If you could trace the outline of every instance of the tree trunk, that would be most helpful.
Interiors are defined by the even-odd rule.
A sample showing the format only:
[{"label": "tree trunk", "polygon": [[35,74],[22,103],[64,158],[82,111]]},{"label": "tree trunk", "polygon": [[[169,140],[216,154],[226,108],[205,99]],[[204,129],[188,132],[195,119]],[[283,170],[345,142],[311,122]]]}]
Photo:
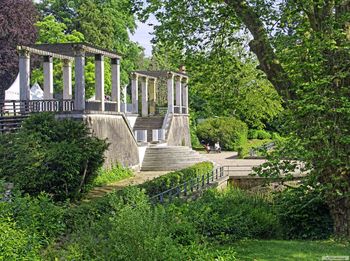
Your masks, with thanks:
[{"label": "tree trunk", "polygon": [[350,198],[346,197],[339,200],[333,200],[328,203],[330,210],[334,223],[334,234],[339,237],[343,238],[350,239]]},{"label": "tree trunk", "polygon": [[266,30],[263,23],[252,7],[250,7],[246,1],[242,0],[225,0],[226,4],[234,9],[236,14],[246,26],[254,38],[249,44],[251,51],[255,53],[259,61],[260,69],[265,72],[269,81],[273,84],[275,88],[282,98],[286,100],[294,99],[295,95],[291,88],[292,84],[288,76],[284,70],[277,57],[271,44]]}]

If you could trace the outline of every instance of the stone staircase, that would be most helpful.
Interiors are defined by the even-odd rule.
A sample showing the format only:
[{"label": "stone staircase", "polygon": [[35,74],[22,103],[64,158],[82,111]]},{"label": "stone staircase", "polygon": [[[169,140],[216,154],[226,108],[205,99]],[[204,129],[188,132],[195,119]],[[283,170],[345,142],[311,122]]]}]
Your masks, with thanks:
[{"label": "stone staircase", "polygon": [[204,156],[195,151],[188,147],[182,146],[151,146],[146,149],[144,160],[142,164],[141,171],[169,171],[181,169],[185,168],[200,162],[209,161]]},{"label": "stone staircase", "polygon": [[152,141],[152,130],[155,129],[161,129],[163,124],[164,118],[163,116],[152,116],[148,117],[139,117],[137,118],[134,126],[133,131],[138,130],[147,130],[147,141],[150,142]]}]

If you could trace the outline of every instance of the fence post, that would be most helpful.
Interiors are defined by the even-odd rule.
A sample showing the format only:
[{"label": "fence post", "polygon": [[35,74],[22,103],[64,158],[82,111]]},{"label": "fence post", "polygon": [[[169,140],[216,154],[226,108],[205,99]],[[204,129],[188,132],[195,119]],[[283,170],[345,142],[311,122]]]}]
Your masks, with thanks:
[{"label": "fence post", "polygon": [[209,171],[207,174],[207,186],[209,184],[210,176]]},{"label": "fence post", "polygon": [[211,172],[212,181],[214,181],[214,171]]},{"label": "fence post", "polygon": [[187,184],[185,181],[184,186],[184,196],[187,196]]},{"label": "fence post", "polygon": [[216,181],[218,178],[218,169],[215,170],[216,176]]},{"label": "fence post", "polygon": [[198,175],[196,178],[196,189],[198,192],[199,188],[200,179]]},{"label": "fence post", "polygon": [[202,189],[204,187],[205,181],[205,177],[206,176],[202,175]]},{"label": "fence post", "polygon": [[190,182],[190,190],[192,194],[193,192],[193,179],[191,179]]},{"label": "fence post", "polygon": [[161,193],[160,196],[160,203],[163,203],[163,193]]}]

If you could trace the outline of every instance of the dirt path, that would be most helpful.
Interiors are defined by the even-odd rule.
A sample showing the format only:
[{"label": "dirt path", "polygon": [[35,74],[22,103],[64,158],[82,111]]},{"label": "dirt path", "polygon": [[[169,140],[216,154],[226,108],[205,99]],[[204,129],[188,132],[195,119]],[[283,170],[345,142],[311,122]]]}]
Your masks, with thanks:
[{"label": "dirt path", "polygon": [[100,197],[112,191],[121,189],[130,185],[134,185],[141,184],[147,181],[163,175],[167,173],[169,173],[169,171],[146,171],[142,172],[135,172],[135,176],[113,183],[100,187],[97,187],[90,191],[86,197],[87,200],[94,199],[92,198]]}]

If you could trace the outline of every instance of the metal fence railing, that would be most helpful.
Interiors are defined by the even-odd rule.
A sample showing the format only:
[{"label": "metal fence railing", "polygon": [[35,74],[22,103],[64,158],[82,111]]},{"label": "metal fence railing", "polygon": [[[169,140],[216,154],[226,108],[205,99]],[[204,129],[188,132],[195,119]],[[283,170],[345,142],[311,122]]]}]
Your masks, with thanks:
[{"label": "metal fence railing", "polygon": [[153,204],[159,204],[168,203],[172,202],[176,198],[186,198],[191,196],[202,191],[206,190],[212,186],[216,182],[221,180],[227,176],[224,170],[224,167],[218,167],[212,171],[198,176],[179,185],[175,186],[160,193],[151,197],[150,200]]}]

